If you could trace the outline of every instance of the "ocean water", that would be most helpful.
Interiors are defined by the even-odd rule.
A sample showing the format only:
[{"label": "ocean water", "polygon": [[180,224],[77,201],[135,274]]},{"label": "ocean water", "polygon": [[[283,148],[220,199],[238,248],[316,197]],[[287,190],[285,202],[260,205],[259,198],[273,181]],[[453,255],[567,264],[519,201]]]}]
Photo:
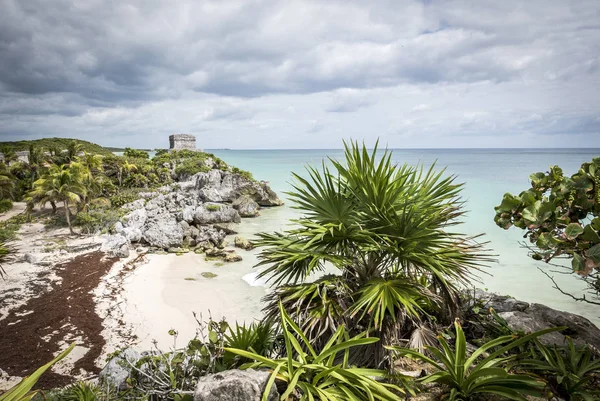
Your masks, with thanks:
[{"label": "ocean water", "polygon": [[[465,234],[485,233],[484,240],[489,242],[489,247],[496,256],[497,263],[490,264],[477,286],[496,292],[513,296],[524,301],[540,303],[559,309],[581,314],[600,324],[600,311],[597,306],[576,302],[552,288],[550,280],[539,271],[537,267],[548,268],[543,262],[536,262],[527,256],[527,251],[518,244],[523,240],[521,230],[515,228],[505,231],[494,224],[494,206],[498,205],[506,192],[517,193],[529,187],[529,175],[534,172],[547,170],[550,165],[560,165],[567,174],[573,174],[582,163],[600,155],[600,149],[394,149],[393,160],[398,163],[423,164],[427,167],[434,163],[439,170],[445,167],[447,174],[457,175],[457,181],[465,183],[463,195],[468,213],[461,228]],[[249,237],[260,231],[275,231],[285,228],[290,219],[298,215],[283,193],[291,189],[292,171],[304,175],[306,165],[319,165],[328,158],[343,159],[343,150],[210,150],[216,155],[230,164],[252,172],[256,179],[267,181],[286,203],[283,207],[264,210],[258,219],[245,219],[240,233]],[[571,275],[555,274],[555,279],[563,288],[577,293],[583,288],[582,283]],[[249,273],[245,279],[253,285],[263,285],[252,280],[253,274]]]}]

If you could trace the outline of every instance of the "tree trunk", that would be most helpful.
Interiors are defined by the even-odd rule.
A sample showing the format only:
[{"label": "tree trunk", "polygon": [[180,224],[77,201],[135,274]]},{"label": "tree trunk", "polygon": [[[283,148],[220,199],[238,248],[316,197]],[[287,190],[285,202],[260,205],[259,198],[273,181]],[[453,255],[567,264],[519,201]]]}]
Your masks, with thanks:
[{"label": "tree trunk", "polygon": [[64,203],[65,210],[65,214],[68,226],[71,234],[74,235],[75,233],[72,228],[71,222],[70,219],[70,213],[68,201],[65,200]]},{"label": "tree trunk", "polygon": [[50,202],[50,203],[52,207],[53,211],[52,212],[53,215],[55,215],[57,211],[57,207],[55,202],[53,201]]}]

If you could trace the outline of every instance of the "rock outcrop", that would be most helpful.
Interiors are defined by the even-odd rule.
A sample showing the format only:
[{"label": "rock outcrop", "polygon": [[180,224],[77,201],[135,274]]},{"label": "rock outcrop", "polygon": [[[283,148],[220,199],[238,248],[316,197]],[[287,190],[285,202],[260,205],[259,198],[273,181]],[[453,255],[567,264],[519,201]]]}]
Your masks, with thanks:
[{"label": "rock outcrop", "polygon": [[[271,373],[264,371],[256,371],[251,368],[246,370],[231,370],[201,377],[198,382],[194,396],[194,401],[260,401],[266,388]],[[275,401],[279,399],[279,394],[277,393],[276,386],[273,385],[268,396],[268,401]]]},{"label": "rock outcrop", "polygon": [[214,169],[208,172],[199,173],[182,182],[161,188],[154,192],[145,193],[143,198],[123,206],[124,210],[129,211],[114,228],[116,235],[107,237],[102,249],[109,254],[123,257],[127,255],[129,244],[140,242],[161,250],[181,248],[197,251],[224,247],[225,235],[235,233],[235,224],[240,223],[242,217],[254,217],[258,215],[260,206],[277,206],[282,204],[276,193],[270,189],[267,183],[253,181],[240,174]]},{"label": "rock outcrop", "polygon": [[[510,297],[486,292],[481,290],[476,290],[474,296],[482,302],[487,307],[493,308],[508,324],[511,329],[517,331],[531,332],[553,327],[567,326],[565,333],[577,344],[581,345],[588,344],[600,350],[600,329],[589,320],[581,316],[567,312],[558,311],[544,305],[520,301]],[[565,335],[557,332],[544,335],[540,340],[547,344],[565,345]]]}]

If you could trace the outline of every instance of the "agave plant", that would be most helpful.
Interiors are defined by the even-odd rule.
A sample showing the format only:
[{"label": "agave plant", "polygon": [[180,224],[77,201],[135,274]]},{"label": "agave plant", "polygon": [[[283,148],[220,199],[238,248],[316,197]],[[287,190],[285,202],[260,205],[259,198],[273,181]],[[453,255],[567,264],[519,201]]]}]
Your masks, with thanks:
[{"label": "agave plant", "polygon": [[343,325],[339,327],[320,352],[313,348],[310,341],[285,311],[283,305],[279,304],[281,323],[286,352],[284,358],[272,359],[248,350],[232,348],[225,348],[226,351],[255,361],[242,366],[242,368],[266,368],[272,372],[261,401],[266,401],[276,381],[283,382],[287,388],[281,396],[281,400],[332,400],[345,401],[368,400],[398,400],[400,395],[406,392],[397,385],[377,381],[376,379],[387,377],[387,373],[381,370],[351,367],[348,362],[350,350],[354,347],[373,343],[380,340],[360,335],[350,339]]},{"label": "agave plant", "polygon": [[32,389],[44,372],[54,365],[56,363],[64,358],[72,351],[75,346],[73,342],[66,350],[62,352],[54,359],[38,369],[31,375],[22,379],[22,381],[2,395],[0,395],[0,401],[29,401],[40,391],[32,391]]},{"label": "agave plant", "polygon": [[387,347],[400,355],[414,358],[432,365],[437,371],[418,380],[421,384],[434,383],[445,385],[449,388],[445,398],[449,401],[460,400],[471,400],[475,397],[484,393],[499,395],[509,400],[526,401],[525,395],[541,395],[545,383],[529,375],[509,373],[505,367],[508,362],[516,359],[516,355],[505,356],[508,351],[545,334],[562,329],[560,328],[551,328],[539,331],[520,337],[512,336],[503,336],[488,342],[480,347],[468,357],[467,350],[467,343],[461,325],[455,321],[456,339],[454,351],[442,335],[438,336],[439,348],[429,346],[425,347],[432,357],[425,355],[415,350],[398,347]]},{"label": "agave plant", "polygon": [[571,338],[567,338],[567,347],[549,347],[536,340],[536,352],[540,356],[536,359],[529,359],[522,362],[523,366],[529,369],[541,372],[547,379],[553,391],[562,397],[574,401],[592,401],[600,399],[600,390],[598,386],[600,371],[600,358],[595,358],[591,349],[586,346],[579,347],[575,346]]},{"label": "agave plant", "polygon": [[[282,233],[261,233],[256,244],[262,248],[259,265],[265,267],[259,275],[282,287],[267,299],[266,314],[272,316],[277,315],[277,304],[281,300],[288,313],[297,321],[314,343],[334,333],[340,325],[346,325],[354,334],[369,329],[387,345],[398,334],[409,337],[412,329],[420,324],[421,317],[433,312],[453,317],[459,302],[458,287],[467,283],[491,259],[481,244],[471,237],[452,230],[464,213],[460,193],[463,185],[455,183],[455,177],[421,167],[399,166],[392,163],[392,152],[378,153],[377,147],[371,152],[355,143],[345,144],[345,163],[330,159],[333,169],[324,165],[319,169],[307,167],[309,179],[294,174],[296,184],[288,195],[304,216],[293,221],[294,227]],[[324,271],[327,264],[339,270],[338,278],[327,277],[310,283],[305,282],[313,273]],[[375,354],[375,363],[380,363],[384,355]]]}]

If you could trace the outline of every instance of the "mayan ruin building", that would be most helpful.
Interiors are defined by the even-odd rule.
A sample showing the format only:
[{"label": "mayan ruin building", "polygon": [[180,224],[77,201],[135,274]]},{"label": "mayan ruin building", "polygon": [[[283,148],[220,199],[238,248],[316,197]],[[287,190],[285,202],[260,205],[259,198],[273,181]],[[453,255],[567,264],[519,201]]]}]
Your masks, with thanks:
[{"label": "mayan ruin building", "polygon": [[170,150],[201,150],[196,148],[196,138],[194,135],[184,134],[174,134],[169,136]]}]

